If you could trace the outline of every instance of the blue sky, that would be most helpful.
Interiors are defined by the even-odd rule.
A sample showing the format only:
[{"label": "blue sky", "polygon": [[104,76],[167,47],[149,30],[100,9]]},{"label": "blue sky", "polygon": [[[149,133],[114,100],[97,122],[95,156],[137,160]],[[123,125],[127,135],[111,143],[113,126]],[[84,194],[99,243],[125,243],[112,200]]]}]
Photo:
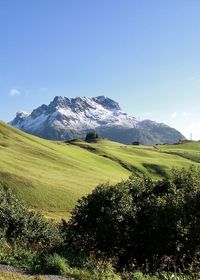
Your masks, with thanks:
[{"label": "blue sky", "polygon": [[48,104],[55,95],[64,95],[69,97],[105,95],[119,102],[124,111],[141,118],[147,118],[166,123],[178,129],[188,137],[191,132],[194,139],[200,139],[200,4],[200,0],[169,0],[165,1],[155,0],[28,0],[0,0],[0,119],[7,121],[11,120],[15,115],[16,111],[30,111],[43,103]]}]

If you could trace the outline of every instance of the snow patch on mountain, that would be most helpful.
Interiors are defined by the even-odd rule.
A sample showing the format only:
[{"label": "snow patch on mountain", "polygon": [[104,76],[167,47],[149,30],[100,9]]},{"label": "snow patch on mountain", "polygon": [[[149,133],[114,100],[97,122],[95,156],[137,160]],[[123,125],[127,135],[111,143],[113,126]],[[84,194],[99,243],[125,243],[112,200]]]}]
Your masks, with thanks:
[{"label": "snow patch on mountain", "polygon": [[35,131],[39,129],[47,123],[45,122],[51,123],[51,126],[76,130],[82,130],[95,129],[98,127],[103,126],[107,127],[114,126],[119,126],[129,128],[135,127],[138,122],[135,117],[129,116],[121,110],[118,103],[110,99],[103,96],[100,96],[93,98],[84,97],[70,98],[60,96],[56,96],[49,106],[43,105],[36,109],[31,114],[25,113],[21,113],[20,118],[18,113],[16,117],[10,124],[20,129],[31,130]]},{"label": "snow patch on mountain", "polygon": [[97,131],[101,135],[106,137],[112,140],[128,144],[129,144],[136,140],[145,145],[153,145],[157,143],[173,143],[185,138],[180,132],[164,124],[160,124],[149,120],[138,121],[134,116],[131,116],[122,111],[122,110],[117,102],[104,96],[99,96],[91,98],[83,97],[70,98],[61,96],[56,96],[52,102],[48,105],[43,105],[32,111],[31,114],[24,112],[17,113],[17,114],[14,120],[10,122],[11,125],[24,131],[51,140],[65,140],[75,138],[85,138],[86,133],[90,131]]}]

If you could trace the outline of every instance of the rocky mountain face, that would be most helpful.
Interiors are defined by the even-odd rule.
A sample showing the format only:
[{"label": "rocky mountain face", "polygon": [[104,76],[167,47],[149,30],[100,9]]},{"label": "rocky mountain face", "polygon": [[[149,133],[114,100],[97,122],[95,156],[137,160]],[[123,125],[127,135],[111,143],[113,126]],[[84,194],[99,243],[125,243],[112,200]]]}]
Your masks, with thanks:
[{"label": "rocky mountain face", "polygon": [[130,144],[134,141],[138,141],[142,144],[147,145],[153,145],[157,143],[173,143],[185,139],[181,133],[174,129],[164,124],[157,123],[149,120],[140,121],[122,111],[118,103],[106,97],[102,96],[91,98],[83,97],[71,98],[56,96],[52,102],[48,105],[43,105],[34,110],[31,114],[23,112],[18,112],[14,120],[10,122],[11,125],[24,131],[50,140],[67,140],[75,138],[85,138],[85,136],[88,132],[95,131],[101,135],[115,141],[121,142],[126,144]]}]

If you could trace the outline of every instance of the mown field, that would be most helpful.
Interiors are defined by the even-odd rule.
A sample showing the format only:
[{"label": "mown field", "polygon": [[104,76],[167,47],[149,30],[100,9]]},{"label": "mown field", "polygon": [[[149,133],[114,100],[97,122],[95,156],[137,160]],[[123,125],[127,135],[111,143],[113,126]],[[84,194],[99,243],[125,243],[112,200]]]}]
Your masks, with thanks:
[{"label": "mown field", "polygon": [[190,142],[178,145],[148,147],[124,145],[106,140],[101,140],[96,143],[87,143],[83,141],[76,141],[71,143],[57,142],[52,142],[27,134],[15,129],[0,121],[0,186],[6,186],[10,187],[33,209],[41,209],[47,216],[58,217],[65,217],[69,211],[73,208],[77,200],[95,188],[97,184],[106,182],[115,183],[128,178],[131,173],[143,174],[144,173],[149,174],[155,179],[167,175],[169,171],[172,167],[188,167],[192,164],[199,165],[200,161],[200,143],[196,142]]}]

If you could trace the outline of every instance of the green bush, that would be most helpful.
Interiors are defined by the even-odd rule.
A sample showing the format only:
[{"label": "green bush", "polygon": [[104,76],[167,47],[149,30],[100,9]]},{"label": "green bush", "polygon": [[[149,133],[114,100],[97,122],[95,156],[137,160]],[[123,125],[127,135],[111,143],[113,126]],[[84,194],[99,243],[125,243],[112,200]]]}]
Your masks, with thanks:
[{"label": "green bush", "polygon": [[159,268],[173,271],[182,270],[188,273],[192,273],[192,269],[199,272],[199,260],[198,253],[200,242],[200,170],[193,168],[179,171],[173,170],[170,178],[158,181],[154,181],[148,177],[139,178],[135,177],[131,177],[128,181],[120,183],[115,186],[102,185],[97,187],[90,195],[81,199],[73,211],[71,219],[67,225],[63,226],[67,247],[71,246],[75,252],[81,252],[89,255],[92,251],[96,254],[97,258],[103,256],[113,260],[117,264],[118,268],[128,267],[130,269],[141,268],[147,271],[155,271]]},{"label": "green bush", "polygon": [[0,234],[6,238],[7,240],[12,242],[13,240],[18,241],[18,243],[24,244],[27,247],[38,250],[50,250],[61,244],[62,240],[59,230],[59,227],[54,223],[44,218],[40,213],[34,212],[29,211],[22,201],[13,194],[10,189],[0,189]]},{"label": "green bush", "polygon": [[32,270],[36,265],[38,260],[38,256],[37,252],[26,248],[24,248],[19,244],[15,242],[11,244],[9,244],[4,238],[0,238],[0,263],[3,264],[12,265],[16,267],[19,267],[28,269]]},{"label": "green bush", "polygon": [[67,267],[66,260],[57,254],[55,254],[53,255],[47,256],[46,258],[45,271],[52,274],[60,275],[65,276],[67,272]]},{"label": "green bush", "polygon": [[67,275],[76,279],[83,280],[121,280],[121,279],[120,275],[116,274],[113,270],[113,269],[108,267],[106,268],[101,268],[103,269],[97,268],[92,270],[82,269],[73,268],[67,271]]}]

